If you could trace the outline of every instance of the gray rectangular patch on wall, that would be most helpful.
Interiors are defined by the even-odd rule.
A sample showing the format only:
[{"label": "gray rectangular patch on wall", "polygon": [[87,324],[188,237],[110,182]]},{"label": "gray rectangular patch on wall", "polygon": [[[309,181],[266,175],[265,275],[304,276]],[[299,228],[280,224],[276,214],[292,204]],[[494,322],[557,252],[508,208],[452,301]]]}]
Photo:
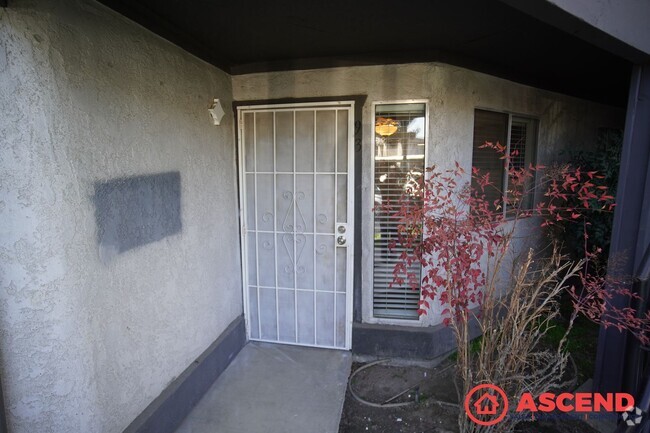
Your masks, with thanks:
[{"label": "gray rectangular patch on wall", "polygon": [[180,232],[182,228],[180,202],[181,195],[180,172],[169,172],[157,174],[119,178],[94,183],[94,200],[100,258],[105,261],[115,255],[142,245],[158,241],[166,237]]}]

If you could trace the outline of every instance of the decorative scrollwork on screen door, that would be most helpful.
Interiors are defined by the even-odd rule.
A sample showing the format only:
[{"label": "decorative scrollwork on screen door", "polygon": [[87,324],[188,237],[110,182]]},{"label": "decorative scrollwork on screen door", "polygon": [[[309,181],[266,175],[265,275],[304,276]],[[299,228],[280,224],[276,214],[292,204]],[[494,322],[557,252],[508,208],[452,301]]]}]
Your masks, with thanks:
[{"label": "decorative scrollwork on screen door", "polygon": [[[282,222],[282,230],[286,233],[282,235],[282,241],[284,249],[291,261],[291,266],[287,265],[284,268],[284,272],[288,274],[295,272],[299,274],[305,273],[305,267],[300,264],[300,260],[305,248],[307,237],[303,234],[306,226],[306,221],[299,203],[305,199],[305,193],[299,190],[295,195],[290,191],[283,191],[282,196],[288,203],[284,218]],[[296,224],[294,229],[293,223],[295,218]]]}]

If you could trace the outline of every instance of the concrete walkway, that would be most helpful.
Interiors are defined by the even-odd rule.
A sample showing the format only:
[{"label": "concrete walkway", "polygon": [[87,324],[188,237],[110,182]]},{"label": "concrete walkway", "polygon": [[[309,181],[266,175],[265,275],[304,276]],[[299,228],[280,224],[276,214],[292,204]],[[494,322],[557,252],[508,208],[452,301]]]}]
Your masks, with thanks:
[{"label": "concrete walkway", "polygon": [[337,433],[352,361],[350,352],[304,347],[251,342],[245,346],[232,363],[217,380],[179,428],[176,433]]}]

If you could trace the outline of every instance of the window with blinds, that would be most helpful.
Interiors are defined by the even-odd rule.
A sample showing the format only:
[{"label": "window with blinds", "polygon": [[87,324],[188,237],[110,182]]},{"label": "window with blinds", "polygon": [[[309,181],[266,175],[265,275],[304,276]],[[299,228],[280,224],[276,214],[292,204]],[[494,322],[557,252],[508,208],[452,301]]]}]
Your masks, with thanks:
[{"label": "window with blinds", "polygon": [[[537,128],[537,120],[509,114],[477,109],[475,110],[472,166],[477,168],[483,173],[489,173],[494,187],[488,188],[484,191],[486,199],[493,204],[493,209],[501,211],[507,214],[508,210],[503,198],[505,193],[509,199],[508,202],[515,205],[512,195],[514,186],[510,180],[504,162],[501,157],[494,149],[480,147],[486,142],[506,144],[506,153],[511,155],[509,163],[511,168],[523,168],[535,163]],[[530,208],[533,198],[531,194],[526,194],[523,199],[522,208]],[[530,189],[528,184],[519,188]],[[473,187],[478,188],[477,182],[473,182]]]},{"label": "window with blinds", "polygon": [[[426,124],[425,120],[426,106],[422,103],[410,103],[408,104],[388,104],[376,105],[375,112],[374,192],[376,207],[387,201],[395,202],[400,198],[414,181],[425,172]],[[398,223],[395,219],[377,209],[374,216],[373,287],[373,317],[408,319],[418,319],[418,304],[420,297],[420,290],[415,290],[407,284],[399,285],[393,284],[393,271],[402,251],[399,246],[390,249],[390,244],[396,239]],[[421,276],[420,265],[413,265],[409,271]]]}]

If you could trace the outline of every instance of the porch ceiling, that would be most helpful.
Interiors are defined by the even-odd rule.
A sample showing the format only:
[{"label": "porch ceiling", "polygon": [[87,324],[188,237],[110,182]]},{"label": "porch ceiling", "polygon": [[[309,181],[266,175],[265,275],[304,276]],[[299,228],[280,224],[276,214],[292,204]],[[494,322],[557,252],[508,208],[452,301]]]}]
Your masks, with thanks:
[{"label": "porch ceiling", "polygon": [[623,107],[626,102],[631,66],[629,61],[538,20],[497,0],[431,0],[427,1],[349,0],[238,0],[234,1],[212,0],[99,0],[105,4],[210,63],[232,74],[339,66],[430,61],[439,61],[469,68],[533,86]]}]

